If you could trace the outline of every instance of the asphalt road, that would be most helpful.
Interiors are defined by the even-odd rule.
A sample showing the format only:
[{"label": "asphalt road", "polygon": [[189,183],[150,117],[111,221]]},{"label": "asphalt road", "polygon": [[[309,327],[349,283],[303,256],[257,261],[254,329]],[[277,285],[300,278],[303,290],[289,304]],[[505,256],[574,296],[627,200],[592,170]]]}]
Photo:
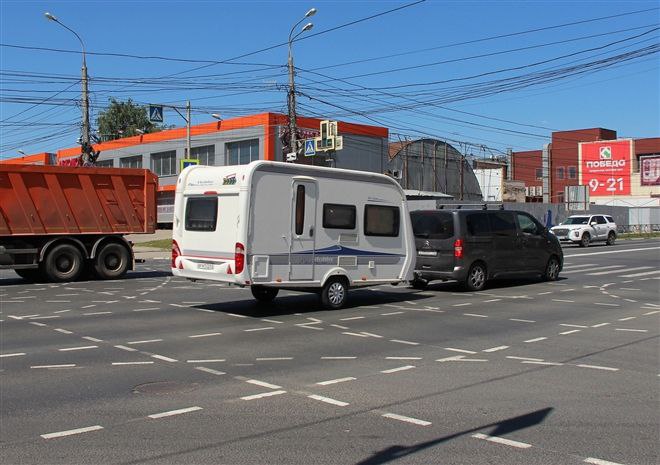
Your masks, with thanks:
[{"label": "asphalt road", "polygon": [[536,280],[496,282],[483,292],[466,294],[450,283],[434,284],[424,291],[387,286],[351,291],[349,307],[338,311],[322,311],[315,295],[283,292],[272,305],[257,305],[249,290],[172,278],[167,260],[150,260],[122,281],[97,281],[66,284],[26,284],[7,271],[0,273],[0,461],[4,464],[86,463],[259,464],[656,464],[660,462],[658,392],[660,352],[660,241],[621,241],[612,247],[565,248],[565,268],[556,284]]}]

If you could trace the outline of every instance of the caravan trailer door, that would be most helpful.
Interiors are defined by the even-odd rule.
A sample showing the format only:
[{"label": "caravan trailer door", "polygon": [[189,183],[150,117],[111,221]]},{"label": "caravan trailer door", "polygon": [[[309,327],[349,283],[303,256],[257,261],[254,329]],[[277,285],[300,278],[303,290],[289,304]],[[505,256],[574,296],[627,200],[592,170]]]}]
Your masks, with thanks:
[{"label": "caravan trailer door", "polygon": [[317,183],[313,180],[293,180],[292,187],[292,201],[290,231],[289,280],[314,280],[316,229],[316,213],[318,193]]}]

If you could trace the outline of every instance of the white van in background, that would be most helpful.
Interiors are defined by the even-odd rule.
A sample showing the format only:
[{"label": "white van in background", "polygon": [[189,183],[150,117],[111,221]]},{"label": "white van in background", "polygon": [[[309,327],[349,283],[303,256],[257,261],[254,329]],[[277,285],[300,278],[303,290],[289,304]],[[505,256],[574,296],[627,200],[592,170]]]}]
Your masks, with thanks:
[{"label": "white van in background", "polygon": [[348,288],[389,283],[394,284],[411,280],[415,261],[415,244],[404,192],[394,180],[384,175],[364,172],[266,161],[256,161],[246,165],[220,167],[192,166],[183,170],[177,181],[173,225],[172,274],[186,278],[217,281],[250,287],[256,300],[268,302],[275,298],[279,289],[319,292],[325,308],[340,308],[345,304]]}]

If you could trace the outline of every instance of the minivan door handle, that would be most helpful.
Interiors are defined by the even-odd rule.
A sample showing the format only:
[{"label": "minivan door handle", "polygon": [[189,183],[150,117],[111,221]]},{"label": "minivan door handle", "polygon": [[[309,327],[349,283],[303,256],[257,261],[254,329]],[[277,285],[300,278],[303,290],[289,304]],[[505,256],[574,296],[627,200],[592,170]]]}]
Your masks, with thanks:
[{"label": "minivan door handle", "polygon": [[312,226],[310,226],[309,232],[309,236],[312,237],[313,237],[314,233],[314,227]]}]

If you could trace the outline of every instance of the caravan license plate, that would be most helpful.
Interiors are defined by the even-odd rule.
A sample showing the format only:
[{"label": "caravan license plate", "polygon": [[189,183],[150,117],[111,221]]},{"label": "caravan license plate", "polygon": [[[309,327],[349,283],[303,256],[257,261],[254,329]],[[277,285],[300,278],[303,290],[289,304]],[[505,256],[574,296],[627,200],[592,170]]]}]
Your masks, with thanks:
[{"label": "caravan license plate", "polygon": [[421,250],[417,252],[419,256],[437,256],[437,251],[421,251]]},{"label": "caravan license plate", "polygon": [[215,266],[211,263],[198,263],[198,269],[200,270],[204,270],[213,271],[214,267]]}]

